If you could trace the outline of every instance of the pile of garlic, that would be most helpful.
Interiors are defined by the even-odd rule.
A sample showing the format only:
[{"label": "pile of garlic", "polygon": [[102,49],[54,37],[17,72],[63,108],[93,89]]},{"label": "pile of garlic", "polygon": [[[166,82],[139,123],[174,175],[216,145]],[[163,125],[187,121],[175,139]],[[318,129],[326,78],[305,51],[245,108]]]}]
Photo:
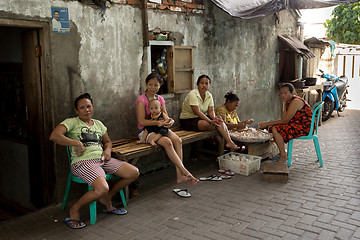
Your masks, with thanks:
[{"label": "pile of garlic", "polygon": [[235,131],[229,131],[231,138],[233,138],[235,140],[247,142],[266,141],[272,138],[272,134],[267,131],[268,130],[264,130],[253,128],[246,128],[245,130],[239,131],[233,130]]},{"label": "pile of garlic", "polygon": [[240,163],[243,163],[250,162],[250,159],[246,158],[245,156],[241,156],[233,154],[228,154],[230,155],[226,155],[225,154],[224,159],[232,161],[240,161]]}]

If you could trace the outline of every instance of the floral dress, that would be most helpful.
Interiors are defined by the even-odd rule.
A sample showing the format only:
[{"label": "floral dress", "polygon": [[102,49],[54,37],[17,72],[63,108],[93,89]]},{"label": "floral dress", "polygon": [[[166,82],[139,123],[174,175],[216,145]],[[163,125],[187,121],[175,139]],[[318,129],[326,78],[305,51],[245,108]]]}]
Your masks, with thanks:
[{"label": "floral dress", "polygon": [[[313,113],[310,106],[306,101],[301,98],[297,96],[294,96],[293,98],[290,102],[286,103],[285,110],[287,111],[290,104],[292,100],[297,99],[303,100],[304,104],[304,105],[301,109],[297,111],[291,120],[286,124],[281,124],[275,125],[272,127],[275,127],[277,131],[283,138],[285,143],[286,143],[292,139],[297,138],[301,136],[305,136],[309,134],[311,126],[312,114]],[[272,129],[273,128],[270,128],[270,133]]]}]

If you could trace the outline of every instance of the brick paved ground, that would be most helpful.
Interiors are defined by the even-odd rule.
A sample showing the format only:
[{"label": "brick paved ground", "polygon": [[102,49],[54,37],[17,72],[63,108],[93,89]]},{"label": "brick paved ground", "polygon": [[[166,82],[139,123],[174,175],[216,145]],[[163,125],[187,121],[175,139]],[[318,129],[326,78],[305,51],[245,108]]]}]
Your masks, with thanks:
[{"label": "brick paved ground", "polygon": [[[0,239],[85,239],[89,240],[96,239],[200,239],[331,239],[360,239],[360,196],[359,192],[360,172],[360,149],[359,140],[360,110],[346,110],[341,117],[333,117],[319,128],[319,134],[324,166],[319,169],[312,141],[295,141],[294,146],[294,161],[290,170],[289,183],[266,183],[262,181],[262,174],[259,172],[248,177],[237,175],[231,179],[218,182],[202,182],[189,189],[193,196],[188,199],[179,198],[171,190],[175,186],[174,171],[168,169],[142,178],[143,192],[131,200],[127,209],[129,213],[124,216],[107,215],[99,213],[98,222],[81,230],[71,230],[60,220],[68,214],[60,211],[60,205],[50,207],[28,215],[5,222],[0,223]],[[217,166],[213,158],[191,164],[197,168],[194,172],[196,176],[207,176],[216,172]],[[88,208],[85,208],[82,214],[88,224]]]}]

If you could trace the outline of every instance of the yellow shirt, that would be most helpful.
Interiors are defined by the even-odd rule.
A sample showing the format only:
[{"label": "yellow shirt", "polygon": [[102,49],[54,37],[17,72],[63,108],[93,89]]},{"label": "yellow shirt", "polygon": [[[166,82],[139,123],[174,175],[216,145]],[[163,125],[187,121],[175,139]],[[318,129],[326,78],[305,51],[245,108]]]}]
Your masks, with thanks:
[{"label": "yellow shirt", "polygon": [[235,110],[229,112],[225,106],[226,105],[220,105],[222,106],[218,106],[215,110],[215,114],[218,116],[222,117],[225,121],[227,123],[237,124],[241,121],[240,120]]},{"label": "yellow shirt", "polygon": [[199,117],[197,115],[193,113],[191,106],[198,106],[201,112],[205,114],[206,115],[208,115],[208,108],[215,105],[214,104],[214,103],[212,95],[208,90],[205,94],[205,97],[204,102],[202,99],[198,90],[198,88],[197,88],[193,90],[189,92],[189,93],[186,97],[182,105],[182,110],[180,115],[180,119],[186,119],[195,118]]}]

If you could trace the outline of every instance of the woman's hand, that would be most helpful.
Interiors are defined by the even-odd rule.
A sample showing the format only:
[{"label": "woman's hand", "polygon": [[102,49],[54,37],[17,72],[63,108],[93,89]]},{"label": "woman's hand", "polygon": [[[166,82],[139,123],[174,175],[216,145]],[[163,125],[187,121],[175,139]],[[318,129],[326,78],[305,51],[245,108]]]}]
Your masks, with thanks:
[{"label": "woman's hand", "polygon": [[246,123],[240,122],[236,125],[236,128],[240,129],[244,129],[246,127]]},{"label": "woman's hand", "polygon": [[210,124],[211,124],[216,127],[219,127],[220,125],[218,120],[216,119],[212,119],[214,120],[210,120]]},{"label": "woman's hand", "polygon": [[82,142],[80,141],[78,141],[78,145],[77,143],[75,153],[78,157],[79,156],[85,151],[85,148]]},{"label": "woman's hand", "polygon": [[169,119],[165,121],[164,127],[166,128],[170,128],[174,123],[175,121],[171,118],[169,118]]},{"label": "woman's hand", "polygon": [[164,126],[165,125],[165,121],[157,121],[157,126],[160,127]]},{"label": "woman's hand", "polygon": [[259,125],[258,126],[259,128],[263,128],[263,129],[268,127],[269,126],[267,122],[261,122],[257,124]]},{"label": "woman's hand", "polygon": [[244,122],[246,124],[252,124],[254,120],[255,119],[249,119]]},{"label": "woman's hand", "polygon": [[109,161],[111,158],[111,150],[108,148],[104,150],[102,154],[102,158],[100,158],[104,161]]},{"label": "woman's hand", "polygon": [[214,120],[219,124],[222,124],[224,122],[222,118],[219,116],[215,116]]}]

